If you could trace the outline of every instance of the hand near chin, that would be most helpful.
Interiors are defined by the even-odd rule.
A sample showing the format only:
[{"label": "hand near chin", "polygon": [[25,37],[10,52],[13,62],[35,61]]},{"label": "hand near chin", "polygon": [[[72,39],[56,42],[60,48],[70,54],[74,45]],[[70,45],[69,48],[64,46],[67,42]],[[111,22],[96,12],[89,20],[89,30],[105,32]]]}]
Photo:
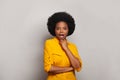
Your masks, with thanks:
[{"label": "hand near chin", "polygon": [[60,39],[59,43],[64,51],[65,50],[68,48],[68,44],[66,39]]}]

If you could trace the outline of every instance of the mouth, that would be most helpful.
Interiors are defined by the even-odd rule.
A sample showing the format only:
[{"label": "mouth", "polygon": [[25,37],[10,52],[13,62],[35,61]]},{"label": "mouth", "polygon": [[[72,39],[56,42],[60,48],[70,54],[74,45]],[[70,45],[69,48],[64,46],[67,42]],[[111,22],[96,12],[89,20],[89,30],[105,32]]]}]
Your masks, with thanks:
[{"label": "mouth", "polygon": [[64,38],[66,36],[63,34],[59,34],[60,39],[61,38]]}]

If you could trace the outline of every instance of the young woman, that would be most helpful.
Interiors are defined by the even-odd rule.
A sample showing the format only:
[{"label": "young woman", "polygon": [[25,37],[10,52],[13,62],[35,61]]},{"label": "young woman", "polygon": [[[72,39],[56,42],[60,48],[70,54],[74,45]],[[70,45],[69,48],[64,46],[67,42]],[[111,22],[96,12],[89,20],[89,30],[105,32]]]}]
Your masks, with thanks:
[{"label": "young woman", "polygon": [[67,36],[69,36],[74,32],[75,26],[75,22],[72,16],[69,14],[65,12],[57,12],[55,13],[51,16],[48,18],[47,27],[48,25],[48,31],[49,31],[52,36],[53,34],[53,38],[48,39],[45,41],[44,48],[44,69],[48,74],[47,80],[77,80],[75,74],[75,70],[78,71],[80,71],[82,67],[82,62],[77,49],[76,45],[72,43],[67,40]]}]

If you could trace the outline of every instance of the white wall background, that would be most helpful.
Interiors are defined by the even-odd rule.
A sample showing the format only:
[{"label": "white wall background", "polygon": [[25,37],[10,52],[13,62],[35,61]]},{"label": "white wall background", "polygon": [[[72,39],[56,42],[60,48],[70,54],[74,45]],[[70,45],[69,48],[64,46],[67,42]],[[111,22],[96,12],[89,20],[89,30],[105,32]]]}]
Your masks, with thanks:
[{"label": "white wall background", "polygon": [[77,73],[77,76],[78,80],[120,80],[120,1],[118,0],[0,0],[0,80],[45,80],[47,75],[44,71],[43,68],[43,48],[44,40],[52,36],[47,32],[47,25],[46,25],[48,17],[54,13],[55,12],[61,11],[65,11],[69,13],[75,18],[76,24],[76,29],[74,33],[74,34],[69,37],[69,40],[73,42],[77,45],[80,54],[83,61],[83,68],[81,72]]}]

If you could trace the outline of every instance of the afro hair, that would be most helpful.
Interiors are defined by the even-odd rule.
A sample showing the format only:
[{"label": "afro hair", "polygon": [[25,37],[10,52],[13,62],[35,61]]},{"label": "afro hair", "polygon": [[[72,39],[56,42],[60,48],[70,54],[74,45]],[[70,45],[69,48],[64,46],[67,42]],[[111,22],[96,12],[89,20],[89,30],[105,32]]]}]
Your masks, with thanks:
[{"label": "afro hair", "polygon": [[61,22],[59,21],[63,21],[67,23],[69,31],[68,30],[68,35],[67,36],[71,35],[74,31],[75,29],[75,23],[74,19],[69,13],[65,12],[57,12],[55,13],[51,16],[48,18],[47,26],[48,30],[49,31],[51,35],[55,36],[55,29],[56,23]]}]

